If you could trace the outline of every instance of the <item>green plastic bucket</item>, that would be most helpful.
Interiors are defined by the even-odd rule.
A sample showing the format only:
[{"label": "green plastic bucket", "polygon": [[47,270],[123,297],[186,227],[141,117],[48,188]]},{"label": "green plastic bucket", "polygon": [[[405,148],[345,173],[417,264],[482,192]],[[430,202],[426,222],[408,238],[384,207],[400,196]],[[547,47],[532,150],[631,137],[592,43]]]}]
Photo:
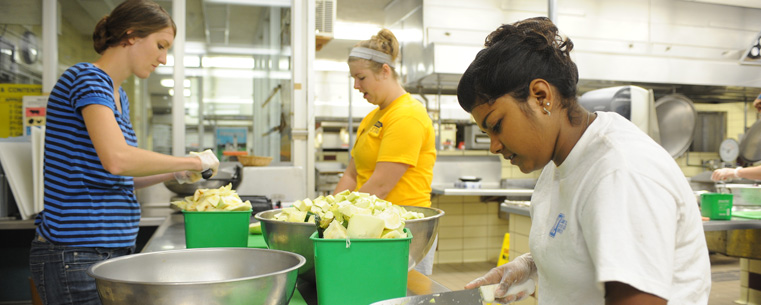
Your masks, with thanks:
[{"label": "green plastic bucket", "polygon": [[409,249],[412,235],[408,229],[403,229],[407,234],[407,238],[383,239],[352,239],[347,243],[346,239],[323,239],[318,237],[318,232],[313,233],[310,237],[314,244],[315,273],[318,301],[319,305],[365,305],[384,300],[407,296],[407,286]]},{"label": "green plastic bucket", "polygon": [[733,194],[711,193],[701,194],[701,214],[703,217],[707,217],[712,220],[729,220],[732,214],[733,200]]},{"label": "green plastic bucket", "polygon": [[252,210],[246,211],[183,211],[185,222],[185,228],[186,248],[192,248],[225,247],[247,247],[248,243],[249,226]]}]

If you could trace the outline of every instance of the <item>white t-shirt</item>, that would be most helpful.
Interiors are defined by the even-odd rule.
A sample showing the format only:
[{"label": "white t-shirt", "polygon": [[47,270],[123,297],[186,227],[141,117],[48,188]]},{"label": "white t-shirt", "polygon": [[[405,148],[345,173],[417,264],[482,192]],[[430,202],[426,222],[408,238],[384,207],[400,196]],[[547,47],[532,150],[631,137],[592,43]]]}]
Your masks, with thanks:
[{"label": "white t-shirt", "polygon": [[621,282],[668,300],[668,304],[707,304],[711,282],[710,264],[698,205],[687,180],[674,160],[663,148],[628,120],[614,112],[597,112],[598,117],[588,128],[559,168],[551,161],[542,171],[531,200],[532,227],[530,233],[530,249],[538,269],[538,304],[604,304],[604,283],[611,281]]}]

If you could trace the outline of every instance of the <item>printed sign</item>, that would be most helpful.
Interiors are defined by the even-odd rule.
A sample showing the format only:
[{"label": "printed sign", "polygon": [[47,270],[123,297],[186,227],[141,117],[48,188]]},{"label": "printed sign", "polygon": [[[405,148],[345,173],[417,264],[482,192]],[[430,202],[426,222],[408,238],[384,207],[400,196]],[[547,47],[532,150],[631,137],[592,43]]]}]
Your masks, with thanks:
[{"label": "printed sign", "polygon": [[42,92],[42,86],[31,84],[0,84],[0,138],[15,137],[24,135],[24,125],[23,96],[39,96]]},{"label": "printed sign", "polygon": [[23,120],[23,135],[31,135],[31,126],[45,126],[46,108],[48,96],[46,95],[36,96],[23,96],[23,111],[24,115]]}]

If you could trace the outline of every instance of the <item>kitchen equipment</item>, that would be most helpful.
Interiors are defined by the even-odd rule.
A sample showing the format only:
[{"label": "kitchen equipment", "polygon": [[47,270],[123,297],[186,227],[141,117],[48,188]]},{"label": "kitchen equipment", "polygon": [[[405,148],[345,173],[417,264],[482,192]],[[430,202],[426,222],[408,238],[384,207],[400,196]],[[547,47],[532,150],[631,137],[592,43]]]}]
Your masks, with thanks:
[{"label": "kitchen equipment", "polygon": [[251,204],[252,208],[252,219],[253,215],[259,212],[270,210],[274,208],[273,204],[271,199],[265,196],[255,196],[257,195],[241,196],[239,194],[239,198],[244,202],[248,200]]},{"label": "kitchen equipment", "polygon": [[747,130],[745,134],[742,138],[739,145],[739,155],[741,159],[749,163],[761,161],[761,120],[758,120]]},{"label": "kitchen equipment", "polygon": [[490,145],[490,140],[489,136],[482,131],[480,129],[477,125],[472,124],[464,126],[464,139],[465,149],[476,150],[489,149]]},{"label": "kitchen equipment", "polygon": [[660,98],[656,101],[655,105],[660,131],[660,135],[661,145],[668,151],[671,156],[675,158],[679,157],[686,152],[692,143],[697,121],[697,114],[692,101],[683,95],[679,94],[671,94]]},{"label": "kitchen equipment", "polygon": [[307,197],[306,185],[307,185],[305,172],[302,167],[288,166],[260,166],[248,167],[243,167],[241,180],[236,190],[239,196],[265,196],[275,202],[284,202],[283,206],[288,206],[288,204]]},{"label": "kitchen equipment", "polygon": [[710,218],[712,220],[727,220],[731,219],[732,214],[733,198],[733,194],[707,193],[703,193],[700,200],[701,206],[701,216]]},{"label": "kitchen equipment", "polygon": [[459,181],[455,183],[455,187],[457,188],[470,189],[480,189],[481,187],[481,179],[480,177],[470,176],[462,176],[458,178]]},{"label": "kitchen equipment", "polygon": [[238,162],[221,162],[219,168],[217,175],[215,177],[193,183],[183,184],[179,184],[174,178],[164,182],[164,185],[171,191],[180,196],[189,196],[194,194],[195,190],[200,189],[215,189],[226,185],[232,183],[232,189],[236,190],[242,180],[242,170],[243,166]]},{"label": "kitchen equipment", "polygon": [[732,184],[720,183],[716,183],[716,188],[718,193],[730,194],[734,195],[733,202],[733,206],[761,206],[761,186],[753,184],[737,183]]},{"label": "kitchen equipment", "polygon": [[722,141],[719,148],[719,154],[722,161],[727,162],[735,162],[739,155],[739,143],[733,139],[729,138]]},{"label": "kitchen equipment", "polygon": [[[407,291],[407,279],[408,275],[407,262],[410,251],[410,242],[413,237],[408,228],[405,228],[406,238],[374,239],[327,239],[319,238],[316,231],[311,234],[310,238],[314,245],[315,272],[317,279],[316,284],[318,303],[323,304],[363,305],[380,300],[405,296]],[[340,284],[336,284],[336,279],[341,279]]]},{"label": "kitchen equipment", "polygon": [[[404,305],[421,304],[450,305],[473,304],[482,304],[485,302],[492,302],[494,299],[494,291],[498,284],[493,284],[471,289],[436,293],[434,294],[414,296],[404,297],[372,303],[371,305]],[[520,292],[525,291],[527,296],[533,294],[535,290],[535,283],[531,278],[521,283],[513,285],[508,288],[507,295],[515,295]]]},{"label": "kitchen equipment", "polygon": [[617,113],[629,120],[656,141],[660,143],[659,121],[656,117],[652,91],[636,86],[629,86],[631,85],[605,88],[589,91],[585,93],[578,99],[578,103],[588,111],[609,111]]},{"label": "kitchen equipment", "polygon": [[192,248],[225,247],[246,247],[248,243],[249,226],[252,210],[244,211],[183,211],[185,223],[185,232],[186,248]]},{"label": "kitchen equipment", "polygon": [[299,277],[313,283],[315,282],[314,265],[314,250],[313,243],[309,240],[309,236],[316,231],[316,225],[313,223],[303,223],[289,222],[273,220],[275,215],[280,212],[280,208],[256,213],[254,218],[260,222],[264,239],[270,249],[274,249],[292,252],[302,255],[306,259],[305,263],[298,271]]},{"label": "kitchen equipment", "polygon": [[[316,225],[312,223],[303,223],[287,222],[274,220],[274,215],[280,212],[279,208],[258,213],[253,217],[262,223],[262,229],[265,241],[270,249],[282,250],[297,253],[305,257],[307,261],[299,271],[299,276],[308,281],[314,282],[314,248],[309,238],[312,233],[316,231]],[[405,227],[409,229],[413,237],[410,247],[408,271],[421,261],[431,248],[438,231],[439,218],[444,215],[444,211],[436,208],[426,207],[404,206],[407,211],[423,213],[425,218],[405,221]]]},{"label": "kitchen equipment", "polygon": [[98,292],[103,305],[198,304],[269,304],[286,305],[294,292],[297,279],[297,269],[305,263],[305,258],[297,254],[276,250],[244,248],[205,248],[161,251],[130,255],[106,260],[95,264],[88,269],[87,273],[95,279]]},{"label": "kitchen equipment", "polygon": [[471,176],[480,178],[481,187],[485,189],[495,189],[500,188],[502,173],[502,155],[488,154],[490,155],[438,155],[434,164],[433,171],[433,179],[431,183],[432,187],[441,189],[452,188],[459,178]]}]

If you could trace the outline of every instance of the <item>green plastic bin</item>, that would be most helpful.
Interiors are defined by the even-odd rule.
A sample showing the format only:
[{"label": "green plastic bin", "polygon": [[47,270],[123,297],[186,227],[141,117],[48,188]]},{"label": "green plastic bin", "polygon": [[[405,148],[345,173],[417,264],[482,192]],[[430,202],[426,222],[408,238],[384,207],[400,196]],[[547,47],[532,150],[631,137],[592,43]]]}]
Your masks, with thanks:
[{"label": "green plastic bin", "polygon": [[249,227],[252,210],[246,211],[183,211],[185,222],[185,228],[186,248],[192,248],[225,247],[247,247],[248,243]]},{"label": "green plastic bin", "polygon": [[405,228],[406,238],[386,239],[350,239],[349,243],[344,239],[323,239],[318,237],[318,232],[313,233],[310,237],[314,244],[315,273],[318,301],[319,305],[365,305],[384,300],[406,296],[407,288],[409,246],[413,235]]},{"label": "green plastic bin", "polygon": [[711,193],[703,193],[701,196],[701,214],[703,217],[707,217],[712,220],[731,220],[733,203],[733,194]]}]

